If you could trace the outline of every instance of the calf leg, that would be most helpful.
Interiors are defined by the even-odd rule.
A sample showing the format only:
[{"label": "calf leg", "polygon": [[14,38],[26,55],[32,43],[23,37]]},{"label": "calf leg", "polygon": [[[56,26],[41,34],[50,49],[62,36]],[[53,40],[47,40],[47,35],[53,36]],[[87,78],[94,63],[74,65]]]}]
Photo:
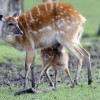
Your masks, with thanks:
[{"label": "calf leg", "polygon": [[72,80],[72,78],[69,70],[67,64],[64,69],[69,78],[71,82],[72,83],[73,83]]},{"label": "calf leg", "polygon": [[54,87],[54,84],[49,74],[50,67],[46,68],[45,72],[48,79],[50,83],[50,86]]},{"label": "calf leg", "polygon": [[55,70],[55,77],[54,88],[56,88],[57,82],[57,70]]},{"label": "calf leg", "polygon": [[[41,70],[40,73],[39,78],[37,84],[38,85],[36,86],[37,88],[40,83],[42,76],[45,71],[50,65],[51,64],[45,64]],[[44,68],[44,66],[45,66],[45,67]]]}]

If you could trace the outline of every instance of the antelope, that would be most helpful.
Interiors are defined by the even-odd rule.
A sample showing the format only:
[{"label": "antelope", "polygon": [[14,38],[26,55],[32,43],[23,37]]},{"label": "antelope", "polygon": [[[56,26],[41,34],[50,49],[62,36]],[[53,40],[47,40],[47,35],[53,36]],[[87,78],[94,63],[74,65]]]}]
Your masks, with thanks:
[{"label": "antelope", "polygon": [[[65,47],[64,47],[58,43],[59,44],[55,44],[54,46],[44,49],[41,50],[41,55],[43,62],[43,67],[40,74],[39,79],[39,84],[40,82],[41,76],[42,76],[45,71],[46,71],[46,74],[50,82],[50,86],[54,86],[52,87],[56,88],[56,80],[57,68],[64,68],[64,69],[66,73],[66,75],[67,73],[69,77],[72,84],[72,80],[68,67],[68,55],[65,50]],[[52,67],[55,71],[55,82],[53,85],[53,83],[48,73],[48,72],[50,68],[51,65]]]},{"label": "antelope", "polygon": [[[72,87],[75,87],[78,83],[80,73],[83,60],[84,57],[86,57],[88,62],[88,84],[91,84],[92,82],[91,64],[90,61],[90,54],[84,49],[80,43],[80,38],[83,31],[83,28],[86,20],[85,19],[77,10],[70,5],[66,3],[60,2],[48,2],[35,6],[37,7],[34,7],[30,10],[26,12],[19,14],[21,13],[17,13],[12,16],[9,16],[5,18],[4,19],[3,15],[0,15],[0,20],[1,20],[3,24],[2,31],[2,38],[13,46],[19,50],[24,50],[26,51],[25,68],[25,80],[23,88],[24,89],[26,88],[28,73],[29,75],[29,69],[31,68],[31,72],[34,77],[34,71],[32,70],[34,67],[35,66],[31,67],[31,66],[32,60],[34,63],[35,53],[35,49],[41,48],[46,48],[51,47],[57,43],[58,43],[67,48],[75,55],[78,61],[78,64],[74,80]],[[32,76],[32,87],[36,86],[35,85],[34,79]]]}]

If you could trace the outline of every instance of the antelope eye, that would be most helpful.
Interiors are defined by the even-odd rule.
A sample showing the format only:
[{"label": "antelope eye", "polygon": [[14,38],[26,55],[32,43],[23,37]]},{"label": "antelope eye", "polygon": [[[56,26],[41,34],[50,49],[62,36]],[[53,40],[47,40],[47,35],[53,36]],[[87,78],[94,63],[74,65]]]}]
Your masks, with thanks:
[{"label": "antelope eye", "polygon": [[10,26],[11,26],[15,25],[12,23],[7,24]]}]

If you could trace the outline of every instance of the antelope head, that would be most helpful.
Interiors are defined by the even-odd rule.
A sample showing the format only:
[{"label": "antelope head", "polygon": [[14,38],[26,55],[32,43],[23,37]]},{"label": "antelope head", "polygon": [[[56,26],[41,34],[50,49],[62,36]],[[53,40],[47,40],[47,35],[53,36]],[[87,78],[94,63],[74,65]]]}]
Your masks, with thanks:
[{"label": "antelope head", "polygon": [[12,16],[6,17],[6,18],[2,15],[0,15],[0,20],[2,23],[2,36],[4,40],[6,40],[10,37],[21,36],[23,33],[21,30],[18,25],[18,21],[19,13],[17,13]]}]

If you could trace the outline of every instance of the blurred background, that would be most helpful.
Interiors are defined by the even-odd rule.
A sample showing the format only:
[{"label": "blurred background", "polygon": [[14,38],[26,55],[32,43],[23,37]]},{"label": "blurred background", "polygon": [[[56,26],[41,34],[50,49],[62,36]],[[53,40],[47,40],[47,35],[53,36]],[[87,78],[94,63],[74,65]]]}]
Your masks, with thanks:
[{"label": "blurred background", "polygon": [[[66,2],[70,4],[74,7],[84,16],[85,16],[86,20],[87,20],[85,26],[84,33],[83,31],[83,36],[81,42],[85,49],[86,49],[90,52],[91,56],[92,60],[91,58],[92,68],[93,68],[96,70],[97,70],[95,75],[94,76],[96,79],[98,76],[98,74],[100,71],[97,69],[100,68],[100,0],[61,0],[62,2]],[[10,45],[4,41],[3,41],[1,37],[0,38],[0,86],[7,85],[17,85],[22,83],[21,77],[23,79],[24,75],[24,71],[23,73],[24,68],[25,52],[22,52],[18,51],[15,49]],[[0,14],[2,14],[6,16],[11,15],[12,15],[18,11],[21,10],[24,12],[39,4],[43,2],[42,0],[0,0]],[[68,54],[70,55],[69,66],[70,69],[72,73],[73,71],[73,66],[77,66],[72,54]],[[41,65],[41,59],[39,54],[37,54],[36,59],[36,63],[37,65]],[[83,76],[84,80],[80,80],[83,81],[87,79],[88,78],[84,77]],[[84,72],[83,75],[84,76],[86,76]],[[85,67],[85,62],[83,66]],[[99,80],[100,78],[100,77],[98,78]],[[5,81],[4,79],[5,77]],[[17,80],[18,78],[18,82]],[[97,81],[99,81],[98,79]],[[37,70],[38,72],[38,69]]]}]

